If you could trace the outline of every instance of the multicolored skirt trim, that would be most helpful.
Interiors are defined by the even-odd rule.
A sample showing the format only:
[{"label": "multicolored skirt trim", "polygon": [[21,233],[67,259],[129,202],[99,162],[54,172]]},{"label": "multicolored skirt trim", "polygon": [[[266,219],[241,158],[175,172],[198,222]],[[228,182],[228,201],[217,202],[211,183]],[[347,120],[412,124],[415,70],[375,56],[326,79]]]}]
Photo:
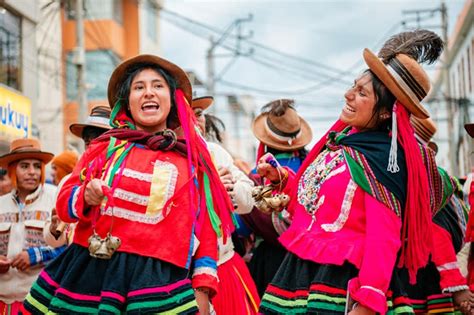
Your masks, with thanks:
[{"label": "multicolored skirt trim", "polygon": [[188,275],[188,270],[176,266],[153,258],[118,252],[109,260],[92,258],[86,248],[73,244],[61,255],[46,267],[32,287],[24,303],[25,311],[35,314],[73,314],[157,314],[194,314],[198,311],[193,290]]},{"label": "multicolored skirt trim", "polygon": [[417,274],[417,283],[414,285],[410,285],[408,281],[408,273],[406,269],[402,269],[398,272],[403,282],[406,283],[405,288],[411,303],[416,314],[460,314],[455,309],[454,301],[451,293],[443,294],[440,285],[440,275],[434,263],[430,261],[427,266],[419,270]]},{"label": "multicolored skirt trim", "polygon": [[[346,310],[347,298],[347,285],[349,280],[357,276],[358,272],[357,268],[348,262],[341,266],[331,265],[323,265],[301,259],[292,253],[288,253],[274,279],[268,287],[262,299],[259,311],[263,314],[344,314]],[[404,294],[396,274],[390,286],[390,290],[387,295],[388,314],[415,314],[408,297]]]}]

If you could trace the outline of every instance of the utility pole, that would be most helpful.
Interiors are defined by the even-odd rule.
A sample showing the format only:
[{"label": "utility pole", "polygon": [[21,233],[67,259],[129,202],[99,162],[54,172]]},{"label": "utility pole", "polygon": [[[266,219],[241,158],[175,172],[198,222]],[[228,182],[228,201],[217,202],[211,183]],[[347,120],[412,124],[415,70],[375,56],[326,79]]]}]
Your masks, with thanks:
[{"label": "utility pole", "polygon": [[[215,94],[215,84],[229,67],[235,60],[239,56],[252,54],[253,50],[246,52],[242,52],[240,49],[240,44],[242,40],[252,36],[252,32],[248,35],[244,36],[241,34],[242,30],[241,26],[243,23],[252,21],[253,17],[250,13],[249,17],[236,19],[233,23],[231,23],[228,27],[216,41],[211,35],[210,40],[211,45],[207,51],[206,57],[207,63],[207,93],[212,96],[216,95]],[[215,56],[215,50],[218,46],[222,45],[228,36],[232,33],[234,29],[237,29],[237,35],[233,35],[236,39],[236,47],[232,54],[223,55]],[[234,57],[224,68],[217,77],[215,74],[215,70],[214,61],[215,57],[230,57]]]},{"label": "utility pole", "polygon": [[87,94],[85,78],[85,70],[86,66],[85,57],[84,32],[84,24],[83,19],[84,13],[83,0],[75,0],[76,35],[76,41],[75,56],[74,61],[76,66],[77,74],[77,98],[79,122],[83,122],[86,120],[88,111]]},{"label": "utility pole", "polygon": [[[441,16],[441,25],[424,26],[427,28],[441,28],[443,41],[445,43],[443,55],[441,75],[444,86],[443,98],[446,105],[448,132],[454,131],[454,114],[456,105],[451,96],[451,85],[449,73],[450,66],[449,61],[450,55],[448,41],[448,14],[445,0],[442,0],[440,7],[431,9],[411,10],[402,11],[403,14],[415,14],[416,18],[406,21],[416,21],[417,25],[417,28],[421,28],[421,23],[423,20],[432,18],[436,12],[439,12]],[[449,150],[448,154],[450,170],[453,175],[459,175],[459,166],[456,145],[457,141],[454,139],[448,142]],[[402,23],[406,26],[406,22]]]}]

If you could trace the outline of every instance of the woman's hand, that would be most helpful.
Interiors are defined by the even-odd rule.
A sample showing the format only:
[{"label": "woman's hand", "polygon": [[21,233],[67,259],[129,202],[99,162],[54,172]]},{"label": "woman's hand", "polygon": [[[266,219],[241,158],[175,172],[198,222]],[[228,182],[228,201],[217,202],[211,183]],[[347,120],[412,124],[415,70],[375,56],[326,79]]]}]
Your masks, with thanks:
[{"label": "woman's hand", "polygon": [[195,296],[199,311],[199,315],[209,315],[210,313],[210,303],[208,293],[209,295],[209,290],[206,288],[199,288],[195,290]]},{"label": "woman's hand", "polygon": [[84,194],[84,199],[87,204],[91,206],[95,206],[100,205],[105,195],[104,195],[102,186],[107,186],[107,185],[104,181],[97,179],[92,179],[86,186]]},{"label": "woman's hand", "polygon": [[257,172],[261,177],[265,177],[266,178],[272,182],[278,182],[282,179],[283,173],[284,172],[282,167],[277,164],[273,165],[268,162],[271,161],[276,161],[276,160],[271,153],[267,153],[261,157],[258,161],[257,166]]},{"label": "woman's hand", "polygon": [[357,304],[357,305],[353,310],[348,313],[350,315],[375,315],[376,313],[376,312],[360,304]]},{"label": "woman's hand", "polygon": [[454,303],[461,313],[466,314],[474,314],[474,294],[467,289],[466,290],[458,291],[453,293],[453,297]]}]

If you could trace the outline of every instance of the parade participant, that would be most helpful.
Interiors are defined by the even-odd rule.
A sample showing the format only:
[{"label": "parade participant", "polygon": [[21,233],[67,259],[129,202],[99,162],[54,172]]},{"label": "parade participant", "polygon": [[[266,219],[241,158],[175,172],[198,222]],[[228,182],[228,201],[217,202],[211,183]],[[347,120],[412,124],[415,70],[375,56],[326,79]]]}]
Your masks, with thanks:
[{"label": "parade participant", "polygon": [[0,168],[0,196],[2,196],[12,191],[12,183],[10,178],[6,169]]},{"label": "parade participant", "polygon": [[[110,107],[100,105],[92,108],[90,114],[84,123],[74,123],[69,126],[71,133],[83,140],[85,148],[89,146],[90,142],[111,128],[109,121],[111,112]],[[59,220],[56,209],[53,209],[51,220],[45,225],[45,234],[44,236],[47,244],[53,247],[58,247],[72,242],[75,224],[67,224]],[[68,168],[68,174],[61,178],[57,185],[58,185],[58,191],[61,189],[62,185],[69,177],[72,170]],[[67,158],[64,164],[67,164]],[[77,158],[75,164],[77,163]]]},{"label": "parade participant", "polygon": [[[219,258],[217,264],[217,272],[219,280],[218,293],[212,300],[213,306],[217,314],[257,314],[260,301],[255,284],[243,259],[234,250],[234,244],[229,234],[225,243],[222,236],[218,240]],[[220,176],[222,182],[226,188],[234,203],[236,213],[247,213],[251,211],[253,207],[253,200],[251,195],[253,183],[247,176],[234,165],[232,156],[219,144],[211,141],[207,141],[207,145]],[[212,120],[208,121],[204,113],[207,108],[212,105],[214,99],[210,96],[206,96],[193,99],[192,105],[197,121],[198,128],[205,139],[210,129],[217,140],[223,140],[218,127],[214,125]]]},{"label": "parade participant", "polygon": [[[444,46],[440,37],[430,31],[418,30],[397,34],[388,40],[379,53],[380,59],[366,48],[362,54],[369,69],[355,79],[354,84],[345,94],[346,103],[338,120],[311,151],[295,177],[286,181],[291,200],[288,210],[292,217],[292,224],[278,239],[289,252],[262,299],[260,311],[265,314],[290,312],[336,314],[386,314],[389,309],[395,313],[413,312],[403,297],[403,289],[395,271],[396,266],[408,268],[411,283],[415,283],[417,270],[426,265],[431,249],[430,226],[431,214],[437,207],[430,208],[430,200],[440,200],[441,196],[434,195],[429,179],[437,175],[436,169],[426,168],[420,152],[428,156],[435,167],[434,156],[431,151],[417,144],[409,119],[410,114],[425,118],[429,115],[420,102],[430,90],[429,78],[419,63],[436,61]],[[265,156],[259,160],[259,173],[274,182],[286,177],[284,168],[274,167],[268,162],[271,157]]]},{"label": "parade participant", "polygon": [[[263,106],[260,114],[253,120],[252,129],[255,136],[260,142],[257,154],[256,162],[266,153],[272,153],[280,165],[291,172],[297,172],[307,154],[305,147],[312,139],[312,132],[308,123],[298,115],[294,105],[294,101],[289,99],[277,99]],[[277,271],[287,252],[278,241],[278,237],[287,227],[286,217],[280,213],[267,214],[255,209],[247,215],[241,215],[240,217],[257,238],[256,242],[257,246],[253,250],[249,264],[249,268],[261,297]],[[258,186],[270,183],[259,176],[254,168],[251,177]]]},{"label": "parade participant", "polygon": [[0,314],[17,314],[17,313],[31,286],[46,263],[54,258],[62,252],[63,248],[54,250],[47,246],[43,238],[43,229],[45,222],[50,216],[51,210],[54,206],[55,187],[50,185],[44,185],[45,175],[44,170],[46,165],[53,157],[52,153],[41,151],[39,140],[34,139],[19,139],[11,141],[10,152],[0,157],[0,165],[3,169],[7,169],[12,182],[13,190],[9,193],[0,197],[0,258]]},{"label": "parade participant", "polygon": [[51,176],[53,180],[53,184],[57,186],[59,183],[66,175],[71,173],[76,163],[77,163],[78,157],[77,153],[67,150],[55,156],[51,162],[51,170],[52,168]]},{"label": "parade participant", "polygon": [[69,128],[72,134],[80,138],[84,141],[85,147],[87,148],[92,140],[98,137],[112,128],[109,122],[111,111],[110,107],[100,105],[92,108],[90,114],[84,123],[75,123],[71,124]]},{"label": "parade participant", "polygon": [[[469,217],[466,229],[465,241],[470,243],[470,247],[468,256],[467,269],[468,274],[467,278],[468,282],[468,285],[471,290],[474,290],[474,244],[473,246],[474,238],[474,182],[472,179],[474,175],[470,174],[470,183],[467,179],[465,186],[469,186],[468,193],[468,200],[470,208]],[[469,123],[464,125],[466,131],[471,138],[474,138],[474,123]]]},{"label": "parade participant", "polygon": [[[454,313],[457,307],[463,314],[470,314],[472,306],[474,306],[474,295],[469,291],[466,278],[462,275],[457,262],[456,253],[461,250],[466,227],[467,210],[463,202],[462,187],[455,177],[451,177],[444,169],[437,167],[442,180],[437,186],[442,187],[443,197],[441,208],[434,213],[432,223],[433,250],[428,265],[418,271],[416,285],[410,285],[406,276],[406,289],[412,305],[417,313]],[[430,118],[420,119],[411,115],[410,122],[414,129],[416,138],[420,144],[434,149],[431,139],[436,132],[436,126]]]},{"label": "parade participant", "polygon": [[[132,314],[163,313],[194,314],[199,309],[200,314],[209,314],[209,301],[216,293],[218,280],[216,276],[217,235],[226,235],[232,228],[231,212],[232,204],[214,168],[205,144],[194,129],[195,118],[190,106],[192,92],[190,83],[184,71],[169,61],[154,55],[139,55],[121,63],[112,73],[108,86],[108,98],[112,111],[110,121],[114,128],[93,141],[60,191],[57,203],[58,216],[65,222],[77,222],[73,242],[64,253],[42,272],[24,303],[25,310],[34,313],[88,313],[107,312]],[[186,138],[179,140],[173,130],[179,127]]]}]

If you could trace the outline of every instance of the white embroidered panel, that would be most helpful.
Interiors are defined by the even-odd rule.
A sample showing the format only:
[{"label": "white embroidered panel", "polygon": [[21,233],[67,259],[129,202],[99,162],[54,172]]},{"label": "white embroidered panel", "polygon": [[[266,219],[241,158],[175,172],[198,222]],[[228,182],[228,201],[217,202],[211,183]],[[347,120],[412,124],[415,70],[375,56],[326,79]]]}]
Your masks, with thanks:
[{"label": "white embroidered panel", "polygon": [[328,232],[336,232],[341,230],[348,218],[352,204],[357,185],[352,179],[350,179],[347,187],[345,193],[344,199],[342,203],[341,210],[340,214],[334,223],[328,224],[321,224],[321,228]]},{"label": "white embroidered panel", "polygon": [[132,221],[150,224],[155,224],[164,219],[162,212],[164,206],[175,192],[178,175],[178,171],[175,165],[169,162],[157,160],[154,162],[153,174],[147,174],[134,171],[130,169],[125,169],[122,175],[151,183],[150,188],[150,195],[146,196],[138,194],[118,188],[113,193],[114,197],[146,207],[146,212],[142,213],[120,207],[109,208],[105,210],[103,204],[101,208],[101,213],[106,215],[120,217]]}]

